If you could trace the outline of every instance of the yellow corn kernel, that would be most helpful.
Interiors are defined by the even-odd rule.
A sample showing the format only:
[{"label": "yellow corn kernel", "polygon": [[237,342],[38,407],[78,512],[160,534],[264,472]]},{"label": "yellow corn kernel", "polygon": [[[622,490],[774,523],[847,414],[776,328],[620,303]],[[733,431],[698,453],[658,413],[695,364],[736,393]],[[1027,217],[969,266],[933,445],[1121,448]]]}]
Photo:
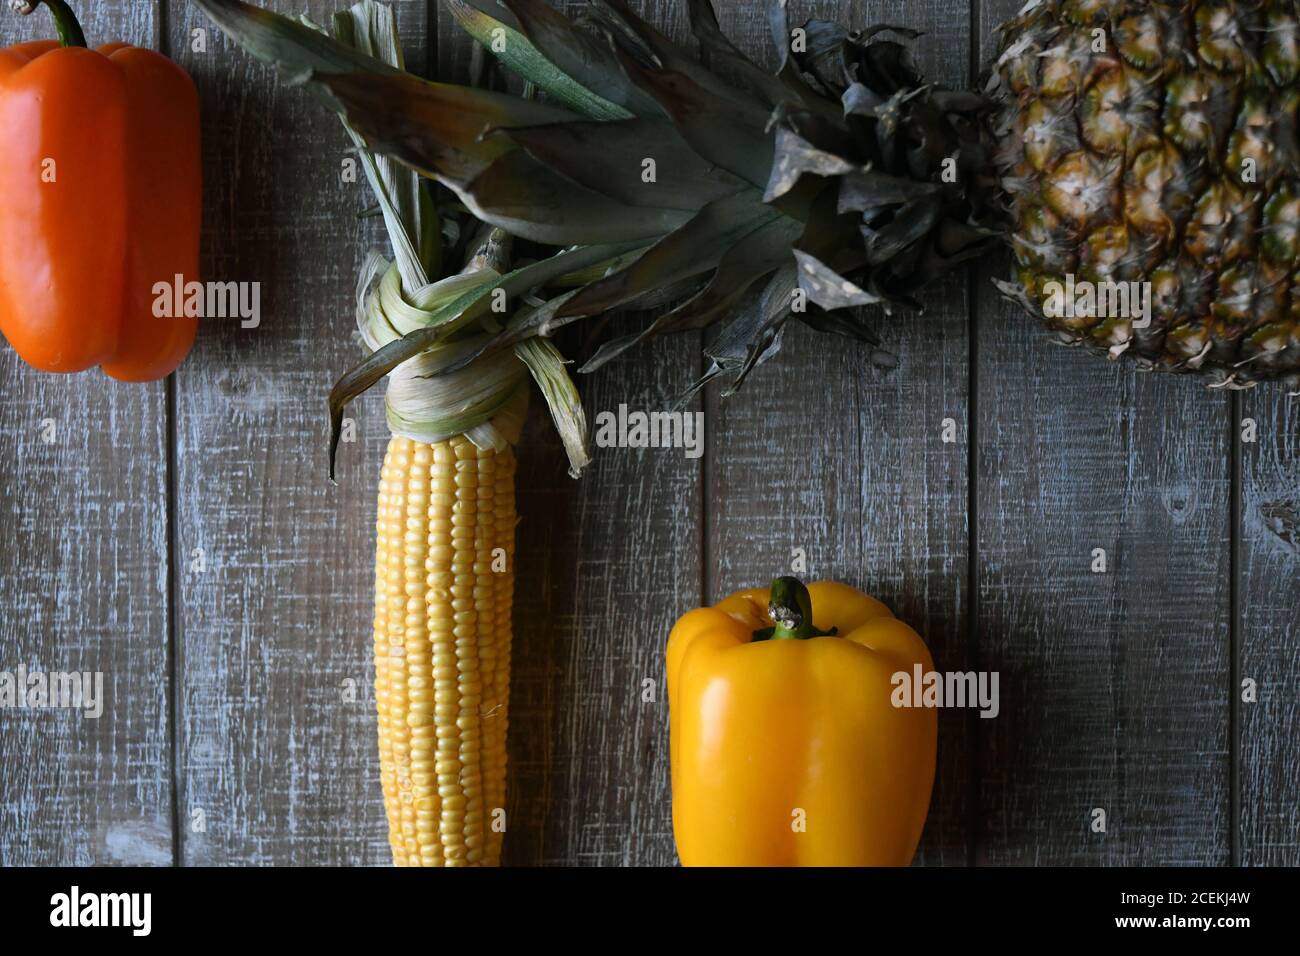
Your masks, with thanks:
[{"label": "yellow corn kernel", "polygon": [[381,475],[376,526],[375,679],[381,776],[394,863],[399,866],[498,865],[503,833],[493,825],[504,813],[514,539],[514,458],[511,450],[480,449],[460,436],[431,445],[396,436],[390,440]]}]

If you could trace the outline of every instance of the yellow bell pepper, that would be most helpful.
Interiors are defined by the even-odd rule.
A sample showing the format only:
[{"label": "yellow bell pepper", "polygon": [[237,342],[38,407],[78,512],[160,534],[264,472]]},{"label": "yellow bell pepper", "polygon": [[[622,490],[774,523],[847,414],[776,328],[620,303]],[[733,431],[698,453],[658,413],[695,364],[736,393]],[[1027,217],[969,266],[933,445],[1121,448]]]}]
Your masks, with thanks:
[{"label": "yellow bell pepper", "polygon": [[684,866],[902,866],[910,863],[920,838],[929,804],[936,759],[937,718],[934,708],[893,706],[894,674],[933,670],[931,658],[922,638],[878,601],[844,584],[820,581],[806,587],[793,577],[774,580],[769,592],[755,589],[735,593],[715,606],[690,611],[677,622],[668,641],[667,658],[674,835]]}]

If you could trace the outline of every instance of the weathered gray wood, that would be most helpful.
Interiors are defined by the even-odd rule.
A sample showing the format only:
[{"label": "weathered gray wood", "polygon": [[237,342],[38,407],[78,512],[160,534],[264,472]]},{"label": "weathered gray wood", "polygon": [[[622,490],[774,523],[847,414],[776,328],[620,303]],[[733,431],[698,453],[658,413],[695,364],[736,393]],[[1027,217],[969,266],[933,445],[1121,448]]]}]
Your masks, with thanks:
[{"label": "weathered gray wood", "polygon": [[[927,637],[939,667],[999,670],[1002,713],[995,721],[943,713],[939,775],[919,863],[1224,863],[1230,848],[1230,570],[1230,444],[1240,434],[1230,397],[1058,348],[987,286],[993,271],[979,274],[973,304],[955,279],[927,298],[927,313],[880,323],[899,368],[877,372],[862,348],[793,326],[781,354],[733,398],[706,400],[709,448],[702,464],[677,451],[602,449],[582,481],[569,480],[543,404],[536,400],[522,446],[507,861],[516,864],[673,864],[662,650],[671,623],[684,610],[767,578],[804,547],[811,577],[837,577],[876,593]],[[343,448],[338,486],[323,481],[324,392],[360,352],[350,339],[353,276],[376,226],[356,221],[366,186],[340,181],[346,141],[335,119],[228,44],[189,3],[169,2],[167,49],[196,76],[205,109],[205,276],[262,282],[262,327],[210,322],[176,379],[176,526],[168,529],[166,386],[115,385],[96,372],[65,378],[36,375],[0,349],[0,533],[0,667],[103,670],[109,703],[100,721],[37,711],[0,711],[0,863],[383,864],[389,862],[375,751],[370,651],[374,497],[386,433],[377,392],[356,407],[358,441]],[[1241,413],[1259,422],[1260,441],[1241,445],[1237,671],[1259,683],[1259,702],[1238,704],[1240,859],[1247,864],[1300,864],[1300,660],[1295,619],[1300,590],[1300,410],[1274,389],[1243,395]],[[972,29],[989,55],[992,26],[1021,0],[985,0],[973,25],[963,1],[825,3],[792,3],[792,16],[920,25],[919,63],[951,86],[966,83]],[[591,418],[621,403],[650,410],[701,370],[698,335],[654,344],[580,382]],[[412,67],[428,63],[426,35],[435,35],[442,77],[464,79],[469,44],[425,1],[398,4]],[[83,8],[90,39],[157,40],[154,2],[116,0]],[[169,533],[175,545],[179,845],[173,847],[168,618]],[[723,3],[722,21],[748,51],[765,56],[769,42],[763,4]],[[675,0],[637,4],[657,25],[684,36],[685,18]],[[270,0],[272,9],[327,19],[341,0]],[[48,31],[43,22],[2,14],[0,45]],[[1092,808],[1108,811],[1108,833],[1089,832]],[[1107,549],[1108,574],[1091,573],[1092,548]],[[976,515],[967,515],[970,463],[976,463]],[[207,53],[192,48],[194,27],[206,28]],[[655,680],[656,702],[642,703],[643,680]],[[56,441],[42,442],[43,419],[54,419]],[[586,351],[572,336],[560,340],[574,358]],[[972,550],[977,592],[967,593]],[[941,441],[949,417],[959,440]]]},{"label": "weathered gray wood", "polygon": [[[212,28],[196,8],[177,1],[168,10],[173,43],[203,92],[206,171],[205,271],[209,277],[262,283],[262,325],[250,330],[230,321],[205,324],[194,355],[178,374],[177,520],[181,767],[182,860],[187,864],[376,864],[389,860],[377,765],[371,655],[375,495],[386,432],[378,393],[356,406],[357,442],[342,447],[338,486],[325,480],[325,396],[335,377],[363,354],[353,340],[354,275],[374,231],[356,217],[371,201],[363,178],[348,184],[340,175],[349,144],[338,121],[302,91],[288,88]],[[427,10],[423,2],[398,6],[412,67],[424,61]],[[285,0],[267,5],[288,15],[305,12],[324,25],[341,3]],[[193,27],[207,28],[207,53],[195,53],[188,40]]]},{"label": "weathered gray wood", "polygon": [[[978,861],[985,863],[1130,864],[1223,864],[1229,856],[1228,621],[1229,489],[1227,429],[1229,399],[1186,379],[1137,374],[1129,367],[1051,345],[1031,319],[1004,304],[989,284],[990,272],[979,279],[977,305],[978,503],[977,507],[979,667],[1000,671],[1002,712],[997,720],[979,721]],[[1019,0],[985,0],[980,6],[985,58],[993,54],[992,28],[1019,8]],[[1106,549],[1108,572],[1092,574],[1093,549]],[[1090,832],[1094,807],[1108,815],[1105,834]]]},{"label": "weathered gray wood", "polygon": [[[120,384],[94,370],[72,376],[43,375],[30,370],[5,344],[0,349],[0,509],[0,670],[102,671],[105,701],[102,717],[89,719],[76,712],[28,709],[0,711],[0,865],[97,864],[165,865],[172,863],[171,758],[168,730],[166,483],[166,412],[164,383]],[[118,39],[149,47],[157,40],[155,4],[115,0],[81,9],[83,26],[92,45]],[[0,46],[55,34],[45,11],[20,19],[5,9],[0,12]]]},{"label": "weathered gray wood", "polygon": [[[1300,865],[1300,554],[1300,399],[1285,396],[1280,388],[1260,389],[1242,395],[1243,419],[1253,419],[1258,428],[1258,442],[1241,444],[1242,480],[1239,602],[1241,617],[1239,679],[1251,678],[1258,686],[1257,703],[1239,703],[1238,735],[1240,756],[1241,862],[1248,865]],[[1242,433],[1239,425],[1232,436],[1239,441]],[[1240,698],[1240,685],[1231,692]]]},{"label": "weathered gray wood", "polygon": [[[899,312],[876,322],[884,347],[897,357],[896,369],[877,369],[866,346],[789,323],[781,353],[752,375],[738,394],[723,400],[716,389],[709,398],[707,601],[714,601],[739,588],[760,585],[791,568],[792,548],[805,550],[809,579],[840,579],[880,598],[924,636],[940,669],[967,668],[967,607],[968,339],[964,277],[954,277],[926,295],[924,313]],[[966,0],[791,4],[792,27],[815,15],[859,27],[877,23],[907,24],[928,34],[913,45],[918,65],[937,81],[961,88],[966,85],[968,56],[951,53],[970,49]],[[963,865],[968,859],[969,723],[966,712],[941,713],[939,769],[918,863]],[[770,64],[772,44],[765,5],[728,4],[719,19],[746,50]],[[956,442],[943,441],[946,418],[954,423]]]},{"label": "weathered gray wood", "polygon": [[[667,708],[663,679],[663,650],[674,619],[700,601],[701,460],[687,461],[680,450],[596,448],[594,464],[579,482],[566,477],[564,460],[543,402],[537,399],[519,451],[519,524],[511,707],[508,827],[504,861],[509,864],[670,865],[677,860],[671,832]],[[621,404],[654,411],[693,378],[699,366],[699,336],[693,333],[655,342],[579,381],[589,421]],[[439,29],[441,75],[463,80],[468,59],[467,41],[444,16]],[[634,8],[662,28],[681,32],[674,3],[633,3]],[[571,358],[587,354],[572,335],[561,341]],[[642,702],[644,680],[654,680],[654,702]]]},{"label": "weathered gray wood", "polygon": [[[679,449],[599,449],[587,474],[577,483],[565,475],[565,464],[544,409],[537,402],[520,449],[519,514],[514,653],[511,696],[509,825],[505,861],[510,864],[671,865],[676,857],[671,831],[667,709],[663,678],[663,649],[675,618],[699,602],[700,460],[688,461]],[[699,351],[690,337],[655,343],[633,359],[608,366],[582,384],[589,417],[625,402],[632,408],[657,409]],[[654,681],[652,702],[643,700],[646,680]]]}]

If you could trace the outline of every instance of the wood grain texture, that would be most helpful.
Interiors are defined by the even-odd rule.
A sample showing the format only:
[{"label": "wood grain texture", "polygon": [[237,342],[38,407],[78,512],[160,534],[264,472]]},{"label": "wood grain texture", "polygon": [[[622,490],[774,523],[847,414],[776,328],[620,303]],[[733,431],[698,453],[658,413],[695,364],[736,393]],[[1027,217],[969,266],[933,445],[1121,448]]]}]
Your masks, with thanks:
[{"label": "wood grain texture", "polygon": [[[182,856],[184,864],[377,864],[389,861],[377,765],[371,655],[375,497],[387,431],[378,392],[354,407],[358,441],[341,449],[339,485],[327,481],[325,396],[334,378],[363,354],[353,339],[354,281],[364,251],[376,234],[357,214],[371,203],[364,180],[344,183],[341,170],[350,145],[336,118],[237,49],[188,4],[173,3],[168,17],[175,50],[202,90],[206,167],[208,174],[204,267],[209,278],[261,282],[261,325],[249,330],[230,320],[205,323],[194,354],[177,375],[177,550]],[[397,8],[412,66],[423,63],[427,25],[424,3],[402,3]],[[284,0],[268,7],[326,24],[340,3]],[[193,27],[207,28],[207,53],[196,53],[188,40]]]},{"label": "wood grain texture", "polygon": [[[923,315],[899,314],[879,326],[898,367],[878,369],[863,347],[792,325],[782,353],[732,398],[705,400],[708,447],[702,461],[673,450],[599,449],[585,478],[570,480],[543,402],[535,399],[521,447],[507,864],[674,865],[662,648],[680,612],[768,578],[805,548],[809,577],[836,577],[875,593],[926,636],[939,668],[999,671],[1001,716],[942,712],[938,779],[919,864],[1209,864],[1229,862],[1233,836],[1231,747],[1239,752],[1238,849],[1243,864],[1300,864],[1300,403],[1265,387],[1233,398],[1058,347],[990,287],[999,263],[936,288]],[[162,45],[193,74],[203,97],[206,176],[205,278],[261,282],[261,327],[209,321],[172,385],[121,386],[98,374],[38,376],[0,348],[0,532],[0,669],[103,670],[108,705],[99,721],[56,712],[0,710],[0,864],[388,864],[376,753],[371,642],[375,490],[387,433],[379,389],[356,405],[357,442],[343,446],[338,486],[324,480],[325,391],[362,352],[351,337],[354,276],[368,246],[383,243],[364,184],[341,181],[346,138],[333,116],[235,49],[184,0],[108,0],[84,6],[88,36]],[[792,23],[816,14],[858,25],[885,21],[924,28],[917,59],[930,76],[957,87],[969,82],[972,41],[989,57],[994,27],[1023,0],[791,0]],[[697,333],[645,347],[579,382],[590,419],[621,404],[654,410],[703,369]],[[464,81],[470,45],[431,0],[399,0],[409,65]],[[743,48],[766,61],[770,44],[764,4],[724,1],[719,17]],[[655,25],[685,37],[687,20],[677,0],[633,3]],[[346,0],[256,0],[278,11],[326,20]],[[1258,422],[1259,441],[1240,444],[1239,526],[1234,540],[1232,454],[1243,415]],[[0,12],[0,45],[50,31]],[[1233,633],[1238,675],[1258,682],[1259,703],[1234,705]],[[1107,833],[1089,831],[1093,807],[1107,810]],[[587,345],[569,333],[559,343],[579,360]],[[1108,573],[1092,573],[1093,548],[1106,549]]]},{"label": "wood grain texture", "polygon": [[[997,864],[1222,864],[1229,860],[1229,541],[1228,396],[1204,390],[1195,380],[1143,374],[1052,344],[1031,319],[1003,303],[988,283],[994,272],[981,277],[977,287],[978,475],[977,523],[979,667],[1001,673],[1002,714],[979,722],[978,862]],[[993,53],[992,28],[1021,6],[1018,0],[984,0],[979,7],[985,59]],[[1106,551],[1108,572],[1094,575],[1090,568],[1096,547]],[[1107,832],[1090,831],[1094,807],[1107,811]]]},{"label": "wood grain texture", "polygon": [[[570,479],[543,401],[536,399],[519,453],[519,527],[511,706],[508,826],[504,860],[510,865],[672,865],[677,860],[672,836],[663,651],[675,617],[700,603],[701,459],[687,460],[680,449],[594,449],[594,464],[579,482]],[[653,342],[590,376],[577,376],[589,420],[626,402],[630,409],[658,410],[695,377],[700,366],[700,335],[691,333]],[[468,59],[466,39],[445,23],[440,28],[439,60],[444,78],[463,77]],[[633,3],[633,7],[657,25],[681,34],[675,3]],[[588,354],[574,335],[561,341],[571,358]],[[653,681],[653,700],[643,701],[646,680]]]},{"label": "wood grain texture", "polygon": [[[515,865],[672,865],[676,858],[671,829],[667,714],[663,651],[675,617],[699,602],[700,463],[673,449],[597,449],[593,465],[578,483],[569,478],[546,412],[537,401],[520,449],[519,527],[511,704],[508,828],[504,862]],[[654,343],[637,357],[607,367],[583,382],[583,399],[590,417],[626,402],[630,408],[659,409],[699,351],[695,336]]]},{"label": "wood grain texture", "polygon": [[[1258,442],[1241,444],[1242,480],[1239,604],[1241,633],[1238,678],[1250,678],[1258,685],[1258,702],[1239,704],[1241,862],[1247,865],[1300,866],[1300,699],[1300,519],[1300,399],[1283,395],[1280,389],[1259,388],[1241,396],[1243,419],[1253,419],[1258,429]],[[1234,430],[1233,440],[1241,441],[1240,423]],[[1240,685],[1232,693],[1241,695]]]},{"label": "wood grain texture", "polygon": [[[967,611],[968,338],[965,276],[957,276],[926,293],[924,313],[900,310],[875,322],[884,347],[898,360],[892,371],[878,368],[867,346],[789,323],[781,353],[754,373],[735,397],[709,396],[706,600],[712,602],[739,588],[760,585],[791,568],[792,548],[807,554],[807,579],[833,578],[875,594],[925,637],[939,669],[966,670],[968,636]],[[922,2],[791,3],[791,27],[815,15],[857,27],[878,23],[905,24],[927,32],[914,46],[917,64],[934,80],[962,89],[966,84],[969,58],[951,53],[970,49],[969,18],[965,0],[928,0],[924,3]],[[968,859],[969,721],[965,712],[945,711],[940,714],[940,764],[918,863],[963,865]],[[764,5],[727,4],[720,22],[745,50],[770,66],[772,42]],[[951,420],[954,441],[944,442],[945,420]]]},{"label": "wood grain texture", "polygon": [[[0,710],[0,865],[168,864],[172,863],[171,760],[168,731],[166,484],[166,417],[164,384],[117,384],[96,369],[68,377],[35,373],[5,345],[0,353],[0,514],[0,670],[103,672],[104,711],[97,720],[67,710]],[[152,2],[113,0],[87,9],[81,23],[92,45],[120,39],[146,47],[156,44],[156,10]],[[44,10],[20,19],[5,9],[0,15],[0,46],[55,34]]]}]

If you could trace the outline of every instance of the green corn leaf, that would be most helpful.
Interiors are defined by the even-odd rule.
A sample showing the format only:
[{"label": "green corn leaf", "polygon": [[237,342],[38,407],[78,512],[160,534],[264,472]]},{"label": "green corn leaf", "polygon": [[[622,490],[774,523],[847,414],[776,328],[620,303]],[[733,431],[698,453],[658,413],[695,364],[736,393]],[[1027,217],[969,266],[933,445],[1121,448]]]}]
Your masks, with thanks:
[{"label": "green corn leaf", "polygon": [[[422,288],[438,273],[441,258],[440,227],[436,209],[423,188],[417,173],[400,167],[392,158],[376,155],[365,149],[363,139],[344,122],[345,128],[358,149],[364,171],[381,209],[403,286],[411,290]],[[334,16],[335,37],[343,44],[401,69],[405,64],[393,8],[370,0],[364,0]]]},{"label": "green corn leaf", "polygon": [[544,300],[516,309],[507,326],[488,341],[472,352],[465,355],[455,363],[442,370],[444,374],[458,372],[474,362],[506,348],[510,348],[535,337],[546,338],[559,328],[576,321],[581,317],[557,319],[556,312],[569,299],[578,293],[576,289],[559,295],[549,300]]},{"label": "green corn leaf", "polygon": [[617,257],[559,276],[550,283],[552,287],[577,289],[625,267],[633,262],[643,254],[646,247],[641,247]]},{"label": "green corn leaf", "polygon": [[565,361],[551,341],[540,338],[530,338],[516,345],[513,351],[529,370],[548,404],[553,420],[569,459],[569,474],[576,479],[590,461],[590,456],[587,444],[587,422],[578,392],[565,367]]},{"label": "green corn leaf", "polygon": [[[415,330],[373,352],[341,377],[330,392],[328,404],[331,418],[330,477],[334,477],[334,461],[341,432],[343,412],[349,402],[376,384],[397,366],[444,341],[457,331],[487,314],[497,298],[494,293],[499,287],[508,297],[516,297],[561,275],[617,256],[630,250],[634,243],[581,247],[559,253],[547,259],[522,267],[466,292],[441,308],[430,317],[428,327]],[[465,359],[446,371],[458,370],[489,349],[477,349]]]},{"label": "green corn leaf", "polygon": [[[580,292],[580,287],[549,299],[528,304],[516,309],[504,329],[482,347],[445,371],[450,372],[458,371],[479,358],[537,336],[548,337],[560,328],[579,320],[581,316],[558,318],[557,313],[562,306]],[[571,271],[547,280],[547,285],[551,287],[570,285],[582,286],[623,269],[646,253],[648,245],[615,247],[622,251],[575,266]]]}]

